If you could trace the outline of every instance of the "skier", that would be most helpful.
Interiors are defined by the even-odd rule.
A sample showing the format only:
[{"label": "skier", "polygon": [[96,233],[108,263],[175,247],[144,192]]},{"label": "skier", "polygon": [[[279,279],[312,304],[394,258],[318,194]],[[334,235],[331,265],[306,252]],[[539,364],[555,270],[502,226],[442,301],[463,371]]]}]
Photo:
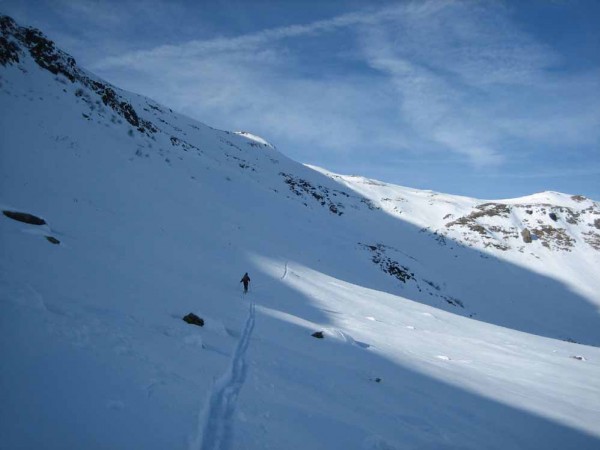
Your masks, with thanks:
[{"label": "skier", "polygon": [[240,282],[243,283],[244,289],[244,293],[247,293],[250,280],[250,276],[249,278],[247,271]]}]

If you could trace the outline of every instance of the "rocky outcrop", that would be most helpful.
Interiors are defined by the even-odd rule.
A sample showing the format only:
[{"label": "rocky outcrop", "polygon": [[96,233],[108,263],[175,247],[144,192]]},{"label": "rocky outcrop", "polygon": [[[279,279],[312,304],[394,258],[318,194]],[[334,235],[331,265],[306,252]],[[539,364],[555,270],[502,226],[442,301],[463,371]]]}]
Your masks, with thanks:
[{"label": "rocky outcrop", "polygon": [[[465,308],[464,303],[459,299],[443,291],[439,283],[423,278],[419,277],[406,265],[400,263],[394,258],[403,259],[408,259],[416,261],[415,258],[403,253],[392,247],[381,244],[372,245],[359,243],[361,247],[367,250],[371,253],[371,260],[385,273],[406,284],[410,281],[413,287],[426,298],[437,299],[455,307]],[[389,254],[394,255],[393,259]]]},{"label": "rocky outcrop", "polygon": [[[517,235],[517,231],[514,227],[506,228],[499,227],[496,225],[484,225],[485,219],[494,218],[508,218],[511,213],[511,206],[499,203],[485,203],[476,206],[474,211],[467,215],[446,224],[446,228],[458,227],[465,228],[474,234],[479,235],[479,239],[482,239],[485,247],[493,247],[502,250],[508,250],[509,247],[503,241],[496,238],[497,234],[504,234],[512,236]],[[474,243],[478,240],[470,236],[465,235],[466,241]]]},{"label": "rocky outcrop", "polygon": [[588,231],[590,232],[583,233],[583,238],[586,243],[596,250],[600,250],[600,233],[593,231]]},{"label": "rocky outcrop", "polygon": [[452,227],[458,225],[462,225],[480,234],[484,235],[488,232],[476,221],[479,219],[485,217],[503,217],[505,218],[509,216],[511,212],[511,208],[509,205],[497,203],[485,203],[475,207],[475,210],[468,215],[446,224],[446,227]]},{"label": "rocky outcrop", "polygon": [[204,320],[198,316],[193,313],[190,313],[183,317],[184,321],[189,324],[196,325],[201,327],[204,326]]},{"label": "rocky outcrop", "polygon": [[557,250],[570,251],[576,242],[574,238],[569,235],[565,229],[561,228],[556,228],[549,225],[543,225],[533,229],[533,233],[541,240],[543,246],[547,248]]},{"label": "rocky outcrop", "polygon": [[19,63],[24,50],[28,51],[33,60],[42,68],[56,75],[61,75],[73,83],[78,82],[98,95],[104,104],[118,114],[139,131],[143,133],[153,133],[158,130],[151,122],[141,119],[131,104],[126,101],[109,84],[90,78],[78,67],[74,58],[61,50],[39,30],[29,27],[21,27],[11,18],[7,16],[0,16],[0,63],[5,66]]},{"label": "rocky outcrop", "polygon": [[379,265],[382,271],[405,283],[409,280],[415,280],[414,273],[407,267],[395,261],[386,255],[386,246],[382,244],[371,245],[359,244],[372,252],[372,260],[375,264]]},{"label": "rocky outcrop", "polygon": [[31,214],[27,213],[11,211],[3,210],[3,214],[8,217],[14,220],[22,222],[33,225],[45,225],[46,221],[43,219]]},{"label": "rocky outcrop", "polygon": [[331,191],[327,188],[323,186],[314,186],[308,181],[283,172],[279,174],[283,177],[285,182],[289,187],[292,192],[299,196],[303,197],[308,196],[319,202],[321,206],[327,207],[330,212],[339,216],[343,215],[344,204],[335,201],[330,197],[336,197],[339,195],[345,197],[349,197],[349,194],[339,190]]},{"label": "rocky outcrop", "polygon": [[[436,230],[439,234],[457,239],[456,232],[460,232],[458,240],[472,247],[493,248],[503,250],[518,248],[518,239],[527,244],[537,240],[546,248],[555,251],[571,251],[581,238],[594,249],[599,250],[592,226],[600,230],[600,219],[595,218],[600,215],[600,205],[582,196],[574,196],[570,199],[581,205],[560,206],[546,203],[530,204],[520,204],[486,203],[476,206],[471,213],[445,224],[446,230]],[[523,224],[521,230],[515,226],[519,221]]]}]

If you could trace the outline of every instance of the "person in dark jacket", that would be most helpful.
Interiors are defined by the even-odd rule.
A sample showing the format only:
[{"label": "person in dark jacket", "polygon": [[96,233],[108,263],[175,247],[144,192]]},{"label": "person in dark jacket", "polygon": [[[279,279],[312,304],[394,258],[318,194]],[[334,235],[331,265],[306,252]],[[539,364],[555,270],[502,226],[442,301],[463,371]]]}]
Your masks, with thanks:
[{"label": "person in dark jacket", "polygon": [[244,293],[247,293],[250,280],[250,278],[247,272],[246,272],[240,282],[243,283],[244,289]]}]

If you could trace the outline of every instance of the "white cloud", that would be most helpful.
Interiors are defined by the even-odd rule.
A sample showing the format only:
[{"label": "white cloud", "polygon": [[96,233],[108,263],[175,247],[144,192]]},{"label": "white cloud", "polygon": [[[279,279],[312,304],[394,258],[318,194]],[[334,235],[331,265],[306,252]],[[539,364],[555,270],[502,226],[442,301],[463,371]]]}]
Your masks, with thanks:
[{"label": "white cloud", "polygon": [[588,143],[598,139],[599,111],[598,102],[584,106],[590,94],[598,100],[597,82],[587,79],[584,87],[573,84],[564,76],[551,75],[548,69],[560,63],[559,56],[515,27],[502,7],[481,6],[473,2],[437,2],[438,9],[408,9],[393,24],[385,23],[380,27],[364,30],[361,41],[365,57],[371,67],[387,75],[396,87],[401,113],[423,138],[427,136],[451,151],[468,156],[476,167],[495,166],[506,160],[507,138],[520,138],[554,145]]},{"label": "white cloud", "polygon": [[95,67],[103,69],[141,63],[145,61],[163,58],[186,58],[202,57],[212,53],[252,51],[265,45],[269,45],[280,40],[290,38],[296,38],[334,32],[338,30],[359,25],[375,25],[381,20],[385,19],[396,8],[379,10],[374,12],[350,13],[341,15],[330,19],[317,21],[309,24],[278,27],[240,36],[230,37],[222,37],[206,40],[195,40],[177,45],[164,45],[148,50],[137,51],[103,59],[97,63]]},{"label": "white cloud", "polygon": [[[501,165],[511,154],[506,142],[522,139],[521,145],[590,143],[598,139],[598,83],[593,81],[595,74],[583,77],[585,88],[571,78],[550,73],[549,69],[561,64],[559,55],[519,29],[511,20],[509,11],[498,3],[426,1],[404,3],[383,9],[350,13],[306,24],[268,29],[245,35],[201,40],[114,55],[95,62],[91,68],[125,88],[141,92],[218,127],[248,129],[295,150],[290,152],[312,161],[318,152],[329,151],[365,158],[372,152],[392,151],[437,152],[443,150],[465,158],[478,168]],[[330,36],[344,36],[344,48],[332,47],[330,59],[343,67],[355,64],[360,68],[320,73],[316,70],[304,70],[313,63],[310,55],[302,54],[302,43],[322,40],[325,47]]]}]

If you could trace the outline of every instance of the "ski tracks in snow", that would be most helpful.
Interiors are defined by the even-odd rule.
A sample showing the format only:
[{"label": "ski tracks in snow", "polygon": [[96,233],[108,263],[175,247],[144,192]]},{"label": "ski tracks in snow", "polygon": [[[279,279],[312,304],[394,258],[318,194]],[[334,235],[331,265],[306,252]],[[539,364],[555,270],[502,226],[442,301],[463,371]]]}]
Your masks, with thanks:
[{"label": "ski tracks in snow", "polygon": [[238,395],[245,380],[247,369],[245,356],[255,324],[255,304],[251,303],[243,332],[231,359],[230,366],[222,376],[215,382],[200,419],[198,434],[196,439],[190,446],[190,450],[226,450],[230,448],[233,435],[233,418],[236,407]]}]

